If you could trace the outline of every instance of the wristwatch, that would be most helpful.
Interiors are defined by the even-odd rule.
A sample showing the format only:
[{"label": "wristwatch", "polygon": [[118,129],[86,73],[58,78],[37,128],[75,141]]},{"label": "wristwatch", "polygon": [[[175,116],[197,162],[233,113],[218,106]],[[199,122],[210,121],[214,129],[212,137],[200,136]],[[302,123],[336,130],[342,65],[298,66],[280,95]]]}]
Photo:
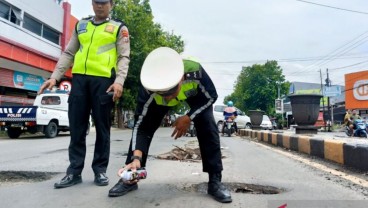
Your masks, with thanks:
[{"label": "wristwatch", "polygon": [[134,154],[131,158],[131,163],[134,159],[138,159],[140,162],[141,164],[142,162],[142,157],[138,156],[134,156]]}]

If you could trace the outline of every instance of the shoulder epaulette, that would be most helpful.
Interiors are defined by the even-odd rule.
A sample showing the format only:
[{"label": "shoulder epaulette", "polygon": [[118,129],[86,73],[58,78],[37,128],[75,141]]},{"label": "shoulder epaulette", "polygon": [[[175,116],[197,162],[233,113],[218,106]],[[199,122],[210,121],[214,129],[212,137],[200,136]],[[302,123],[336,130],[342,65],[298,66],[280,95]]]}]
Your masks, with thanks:
[{"label": "shoulder epaulette", "polygon": [[184,65],[184,69],[185,71],[184,76],[186,80],[190,80],[201,79],[202,77],[202,70],[201,65],[197,62],[189,60],[184,59],[183,61]]},{"label": "shoulder epaulette", "polygon": [[201,70],[197,70],[199,71],[191,71],[184,74],[185,81],[186,80],[197,80],[202,78],[202,75]]},{"label": "shoulder epaulette", "polygon": [[112,18],[112,20],[123,24],[124,26],[125,24],[125,22],[121,20],[116,18]]},{"label": "shoulder epaulette", "polygon": [[89,20],[93,18],[93,16],[90,16],[82,18],[82,20]]}]

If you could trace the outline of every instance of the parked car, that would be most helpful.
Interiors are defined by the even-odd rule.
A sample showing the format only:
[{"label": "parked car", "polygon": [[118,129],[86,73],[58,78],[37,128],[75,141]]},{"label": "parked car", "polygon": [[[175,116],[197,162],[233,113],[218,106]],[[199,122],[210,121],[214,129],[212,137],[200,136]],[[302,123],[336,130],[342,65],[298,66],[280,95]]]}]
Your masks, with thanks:
[{"label": "parked car", "polygon": [[[238,116],[237,117],[235,120],[235,121],[237,124],[238,129],[242,129],[246,128],[250,130],[251,126],[250,118],[243,112],[237,108],[235,107],[237,111]],[[214,110],[213,114],[214,114],[215,121],[219,129],[219,132],[223,131],[222,130],[224,116],[223,115],[224,109],[228,106],[224,105],[214,105]]]},{"label": "parked car", "polygon": [[261,125],[259,126],[263,127],[261,128],[267,130],[271,130],[273,129],[273,125],[270,119],[267,115],[263,115],[263,119]]},{"label": "parked car", "polygon": [[[68,104],[69,92],[57,90],[56,92],[46,91],[43,94],[37,95],[33,105],[25,106],[0,106],[0,126],[6,129],[9,138],[18,138],[23,133],[27,132],[33,134],[40,132],[45,134],[46,138],[53,138],[57,136],[60,131],[69,131],[68,108]],[[90,130],[92,120],[90,117],[90,120],[87,131],[87,135]]]}]

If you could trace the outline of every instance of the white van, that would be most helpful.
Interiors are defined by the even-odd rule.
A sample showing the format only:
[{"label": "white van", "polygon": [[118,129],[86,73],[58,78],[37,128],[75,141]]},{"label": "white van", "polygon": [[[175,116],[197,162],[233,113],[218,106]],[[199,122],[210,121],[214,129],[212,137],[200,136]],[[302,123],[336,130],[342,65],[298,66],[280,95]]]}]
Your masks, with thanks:
[{"label": "white van", "polygon": [[272,123],[267,115],[263,115],[263,119],[261,125],[259,125],[263,128],[262,129],[268,130],[272,130],[273,128],[273,127]]}]

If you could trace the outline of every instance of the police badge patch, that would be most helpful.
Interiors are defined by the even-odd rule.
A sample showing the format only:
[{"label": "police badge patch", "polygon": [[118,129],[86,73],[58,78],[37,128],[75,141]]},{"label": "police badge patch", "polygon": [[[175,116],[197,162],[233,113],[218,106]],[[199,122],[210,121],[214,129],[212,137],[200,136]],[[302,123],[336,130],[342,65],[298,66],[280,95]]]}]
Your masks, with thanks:
[{"label": "police badge patch", "polygon": [[115,26],[113,25],[108,25],[110,24],[106,25],[105,30],[105,32],[113,33],[114,31]]}]

